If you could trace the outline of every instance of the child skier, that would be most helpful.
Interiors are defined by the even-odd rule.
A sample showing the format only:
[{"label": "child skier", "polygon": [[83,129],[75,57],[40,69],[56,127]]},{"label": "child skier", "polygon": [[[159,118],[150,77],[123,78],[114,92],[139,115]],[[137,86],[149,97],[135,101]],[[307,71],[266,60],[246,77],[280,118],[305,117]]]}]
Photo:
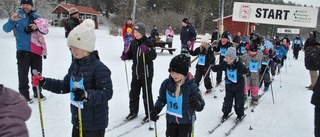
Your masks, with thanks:
[{"label": "child skier", "polygon": [[129,46],[133,38],[132,35],[132,29],[131,28],[127,28],[127,32],[125,36],[124,37],[124,51],[127,52],[129,48]]},{"label": "child skier", "polygon": [[240,56],[246,53],[247,52],[246,45],[248,45],[249,44],[246,37],[244,36],[243,36],[240,43],[237,47],[236,49],[237,51],[237,56]]},{"label": "child skier", "polygon": [[263,83],[264,84],[264,88],[263,91],[268,91],[269,87],[270,83],[271,85],[272,80],[270,76],[270,67],[272,72],[272,66],[274,66],[274,63],[277,62],[278,62],[278,57],[273,54],[272,51],[273,53],[272,49],[265,49],[263,53],[264,53],[264,55],[268,56],[267,60],[263,60],[261,64],[261,68],[259,72],[260,73],[260,77],[261,81],[259,87],[261,87]]},{"label": "child skier", "polygon": [[293,45],[292,46],[294,56],[293,57],[297,60],[299,55],[299,51],[301,50],[303,46],[303,43],[302,38],[301,40],[299,33],[294,39],[292,42]]},{"label": "child skier", "polygon": [[159,117],[158,115],[161,111],[163,107],[167,104],[166,112],[167,112],[166,116],[167,122],[166,136],[171,137],[191,137],[192,127],[192,123],[195,118],[195,111],[202,111],[204,107],[205,103],[203,99],[200,91],[196,84],[195,84],[193,79],[189,79],[188,73],[189,69],[188,65],[189,61],[188,57],[184,54],[181,54],[174,57],[171,61],[169,70],[170,74],[169,78],[165,79],[161,85],[158,98],[150,115],[150,119],[153,121],[157,121]]},{"label": "child skier", "polygon": [[258,53],[258,45],[257,43],[253,43],[251,44],[250,44],[248,53],[240,57],[243,61],[246,67],[250,69],[249,70],[251,74],[248,78],[247,76],[247,83],[245,87],[244,93],[246,94],[245,96],[245,100],[246,98],[249,90],[251,90],[252,94],[251,93],[252,99],[252,103],[257,105],[259,97],[258,95],[259,89],[259,84],[260,80],[259,75],[259,70],[261,66],[261,63],[264,59],[265,61],[267,57],[262,55]]},{"label": "child skier", "polygon": [[[221,39],[218,43],[218,45],[213,47],[213,50],[216,52],[220,52],[219,63],[220,65],[223,61],[224,63],[225,54],[227,50],[229,47],[233,47],[233,44],[229,41],[228,32],[229,31],[224,31],[222,35]],[[217,71],[216,82],[216,86],[217,86],[221,83],[222,79],[222,71]]]},{"label": "child skier", "polygon": [[244,65],[241,60],[241,59],[236,56],[236,49],[233,47],[229,47],[226,52],[224,61],[218,65],[216,65],[211,69],[215,72],[220,71],[225,71],[225,88],[226,92],[223,104],[222,111],[224,113],[222,117],[221,122],[224,122],[228,117],[229,113],[230,113],[233,106],[233,101],[235,98],[235,111],[237,115],[237,117],[236,121],[241,121],[244,116],[244,91],[243,93],[244,87],[244,74],[248,74],[248,70]]},{"label": "child skier", "polygon": [[277,41],[276,44],[276,46],[274,46],[274,50],[276,54],[280,60],[280,61],[277,66],[278,68],[278,75],[280,72],[280,70],[284,64],[284,60],[288,57],[286,55],[287,53],[285,48],[282,44],[281,46],[279,41]]},{"label": "child skier", "polygon": [[212,90],[212,85],[210,77],[210,72],[211,63],[212,65],[215,61],[215,59],[212,48],[211,46],[210,48],[208,44],[209,40],[209,36],[205,35],[201,40],[201,45],[194,50],[195,51],[189,50],[189,54],[193,56],[198,56],[198,61],[196,66],[195,81],[195,82],[198,86],[202,83],[198,83],[201,81],[202,77],[204,77],[204,84],[206,88],[206,92],[204,93],[210,93]]}]

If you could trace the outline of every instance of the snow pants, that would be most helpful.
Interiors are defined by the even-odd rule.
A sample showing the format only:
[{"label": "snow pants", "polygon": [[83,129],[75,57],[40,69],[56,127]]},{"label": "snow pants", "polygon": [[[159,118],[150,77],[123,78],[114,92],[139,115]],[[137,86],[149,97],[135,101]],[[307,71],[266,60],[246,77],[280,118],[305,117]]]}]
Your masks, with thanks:
[{"label": "snow pants", "polygon": [[[29,70],[33,76],[32,71],[34,69],[41,73],[42,71],[42,56],[35,54],[31,52],[23,51],[18,50],[16,53],[17,62],[18,70],[19,88],[19,92],[27,99],[31,98],[30,97],[29,92],[29,80],[28,78]],[[34,95],[35,94],[37,93],[36,88],[33,88]]]},{"label": "snow pants", "polygon": [[311,79],[311,85],[309,85],[313,88],[315,86],[318,76],[318,71],[316,70],[309,70],[310,75]]},{"label": "snow pants", "polygon": [[166,137],[191,137],[192,129],[192,124],[179,124],[167,121]]},{"label": "snow pants", "polygon": [[259,80],[260,75],[259,72],[251,72],[251,76],[249,77],[247,77],[247,81],[246,81],[247,83],[245,87],[244,92],[246,94],[248,94],[248,91],[251,90],[251,95],[255,97],[258,96],[259,88],[260,80],[259,82],[260,78]]},{"label": "snow pants", "polygon": [[233,99],[235,99],[235,104],[234,108],[237,115],[240,116],[244,115],[244,97],[243,86],[239,86],[242,88],[233,90],[232,89],[233,84],[231,85],[226,85],[226,93],[224,99],[222,110],[223,113],[225,114],[229,114],[231,111],[233,104]]},{"label": "snow pants", "polygon": [[[222,71],[217,71],[216,74],[216,80],[217,84],[221,82],[222,80]],[[219,64],[223,64],[221,63],[224,62],[224,58],[226,58],[224,56],[220,55],[219,60]]]},{"label": "snow pants", "polygon": [[295,56],[292,56],[296,59],[298,59],[300,48],[299,47],[295,48],[297,47],[293,48],[293,55]]},{"label": "snow pants", "polygon": [[211,71],[210,69],[208,72],[206,76],[206,73],[208,69],[207,67],[207,69],[203,68],[198,68],[196,69],[195,78],[195,83],[199,86],[200,83],[199,83],[201,80],[203,76],[205,76],[204,79],[204,84],[206,89],[209,90],[207,89],[212,89],[212,85],[210,77],[210,73],[209,71]]},{"label": "snow pants", "polygon": [[131,89],[129,95],[130,100],[129,103],[130,113],[138,114],[139,110],[139,101],[140,91],[142,87],[143,94],[142,99],[143,97],[143,100],[145,111],[146,116],[148,116],[149,113],[148,106],[149,103],[149,109],[152,109],[154,106],[152,92],[152,77],[148,77],[147,79],[148,97],[148,101],[150,102],[147,102],[147,94],[145,82],[144,78],[137,79],[136,77],[133,77],[131,83]]},{"label": "snow pants", "polygon": [[[83,135],[83,137],[104,137],[105,131],[105,129],[101,129],[103,130],[93,131],[88,131],[84,130],[82,131]],[[79,129],[75,127],[73,127],[72,132],[72,137],[79,137]]]}]

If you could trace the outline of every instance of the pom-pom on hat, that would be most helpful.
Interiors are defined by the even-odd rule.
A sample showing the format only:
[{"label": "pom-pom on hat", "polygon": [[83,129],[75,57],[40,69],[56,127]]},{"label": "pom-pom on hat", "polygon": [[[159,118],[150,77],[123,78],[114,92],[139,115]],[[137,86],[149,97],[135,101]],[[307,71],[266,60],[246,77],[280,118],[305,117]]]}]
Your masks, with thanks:
[{"label": "pom-pom on hat", "polygon": [[232,58],[232,59],[236,59],[237,58],[236,53],[236,49],[233,47],[229,47],[226,52],[225,57]]},{"label": "pom-pom on hat", "polygon": [[33,6],[33,0],[21,0],[21,4],[20,5],[24,4],[28,4],[32,6]]},{"label": "pom-pom on hat", "polygon": [[78,9],[77,9],[73,7],[71,9],[70,7],[69,14],[71,16],[75,14],[79,13]]},{"label": "pom-pom on hat", "polygon": [[134,26],[134,30],[138,31],[142,36],[145,36],[146,29],[146,25],[144,23],[140,22],[136,23]]},{"label": "pom-pom on hat", "polygon": [[206,33],[201,39],[201,43],[202,42],[208,43],[209,41],[210,34]]},{"label": "pom-pom on hat", "polygon": [[94,30],[95,26],[94,21],[91,19],[85,19],[81,24],[76,27],[70,32],[67,40],[67,44],[69,47],[72,46],[86,51],[90,52],[94,51],[95,47],[95,41],[96,39]]},{"label": "pom-pom on hat", "polygon": [[170,63],[169,70],[168,70],[169,72],[173,71],[181,74],[185,76],[187,76],[189,71],[189,59],[186,54],[180,54],[176,56],[172,59]]}]

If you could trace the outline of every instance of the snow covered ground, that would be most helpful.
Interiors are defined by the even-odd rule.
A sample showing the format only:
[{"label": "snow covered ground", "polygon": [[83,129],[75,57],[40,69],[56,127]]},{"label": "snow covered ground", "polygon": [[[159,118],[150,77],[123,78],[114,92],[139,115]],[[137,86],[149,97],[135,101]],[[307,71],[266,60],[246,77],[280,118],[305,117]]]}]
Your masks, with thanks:
[{"label": "snow covered ground", "polygon": [[[245,111],[247,116],[237,128],[231,133],[230,137],[309,137],[313,136],[313,105],[310,104],[310,99],[312,92],[304,87],[310,84],[310,79],[308,71],[304,67],[303,53],[301,52],[298,60],[293,60],[292,50],[288,55],[287,66],[283,67],[281,75],[278,75],[273,83],[273,87],[275,103],[273,105],[270,89],[260,100],[260,104],[256,107],[255,112]],[[114,96],[109,102],[109,125],[108,130],[122,122],[129,112],[129,101],[124,62],[119,59],[123,48],[122,36],[110,36],[107,27],[101,27],[96,33],[96,48],[99,52],[101,60],[111,69],[112,73]],[[70,108],[69,107],[69,95],[59,95],[46,91],[42,91],[48,99],[42,102],[42,109],[45,133],[47,137],[70,137],[72,128]],[[60,27],[50,27],[50,32],[45,37],[47,43],[48,51],[47,59],[43,61],[43,76],[48,77],[62,79],[66,73],[71,61],[71,55],[66,43],[64,36],[64,29]],[[218,98],[213,98],[214,94],[209,94],[204,96],[206,105],[202,112],[197,113],[197,119],[195,123],[195,136],[200,137],[213,136],[222,137],[232,125],[233,120],[237,117],[234,115],[209,136],[208,131],[218,124],[222,115],[221,111],[223,99],[225,93],[218,90],[223,88],[223,86],[216,87],[216,94]],[[18,90],[18,80],[17,73],[15,40],[12,33],[6,33],[0,30],[0,53],[1,65],[0,82],[8,87]],[[174,56],[165,51],[161,54],[158,50],[158,56],[154,62],[153,95],[153,99],[156,100],[160,85],[164,79],[168,77],[168,69],[170,60]],[[29,105],[33,109],[31,118],[27,121],[30,137],[41,137],[41,131],[38,104],[35,98],[35,103]],[[107,137],[116,137],[130,130],[137,125],[139,125],[144,116],[144,114],[129,123],[105,133]],[[151,137],[155,135],[154,130],[150,131],[148,122],[141,127],[133,130],[122,136],[129,137]],[[165,137],[165,116],[161,116],[157,123],[158,137]],[[180,44],[179,36],[175,36],[173,45],[177,50],[174,55],[180,53]],[[128,73],[130,83],[131,75],[131,62],[127,62]],[[143,108],[142,101],[140,101],[140,114],[144,113]],[[195,73],[195,64],[191,65],[190,72]],[[8,19],[0,19],[1,27]],[[200,85],[200,90],[205,91],[204,85]],[[214,78],[215,84],[215,73],[212,73]],[[155,127],[152,122],[151,127]],[[254,130],[249,130],[250,126]]]}]

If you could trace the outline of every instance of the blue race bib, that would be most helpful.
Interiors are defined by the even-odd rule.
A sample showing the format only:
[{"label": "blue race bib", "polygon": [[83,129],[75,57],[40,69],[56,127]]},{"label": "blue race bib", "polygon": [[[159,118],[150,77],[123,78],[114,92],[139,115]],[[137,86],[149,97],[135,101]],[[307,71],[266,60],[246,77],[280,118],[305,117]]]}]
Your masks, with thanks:
[{"label": "blue race bib", "polygon": [[80,88],[84,90],[83,82],[83,80],[84,82],[83,77],[79,78],[79,80],[78,80],[73,76],[71,76],[70,81],[70,94],[71,104],[77,107],[78,107],[78,102],[80,102],[80,108],[82,108],[83,110],[84,106],[84,102],[82,101],[75,101],[74,98],[75,96],[73,92],[71,92],[72,90],[76,88]]},{"label": "blue race bib", "polygon": [[220,55],[225,56],[227,49],[228,48],[220,48]]},{"label": "blue race bib", "polygon": [[166,91],[167,107],[167,113],[174,116],[181,118],[182,118],[182,111],[183,97],[182,99],[183,94],[181,92],[181,95],[177,98],[176,99],[173,93],[172,97],[169,93],[169,91]]},{"label": "blue race bib", "polygon": [[200,55],[202,54],[198,55],[198,65],[204,66],[205,65],[206,57],[205,55]]},{"label": "blue race bib", "polygon": [[259,65],[257,61],[250,61],[249,66],[250,73],[251,72],[258,72],[258,69]]},{"label": "blue race bib", "polygon": [[233,70],[231,70],[227,68],[226,72],[227,76],[227,79],[234,83],[237,83],[237,69]]},{"label": "blue race bib", "polygon": [[245,53],[246,52],[246,48],[243,46],[241,46],[240,49],[240,53]]}]

